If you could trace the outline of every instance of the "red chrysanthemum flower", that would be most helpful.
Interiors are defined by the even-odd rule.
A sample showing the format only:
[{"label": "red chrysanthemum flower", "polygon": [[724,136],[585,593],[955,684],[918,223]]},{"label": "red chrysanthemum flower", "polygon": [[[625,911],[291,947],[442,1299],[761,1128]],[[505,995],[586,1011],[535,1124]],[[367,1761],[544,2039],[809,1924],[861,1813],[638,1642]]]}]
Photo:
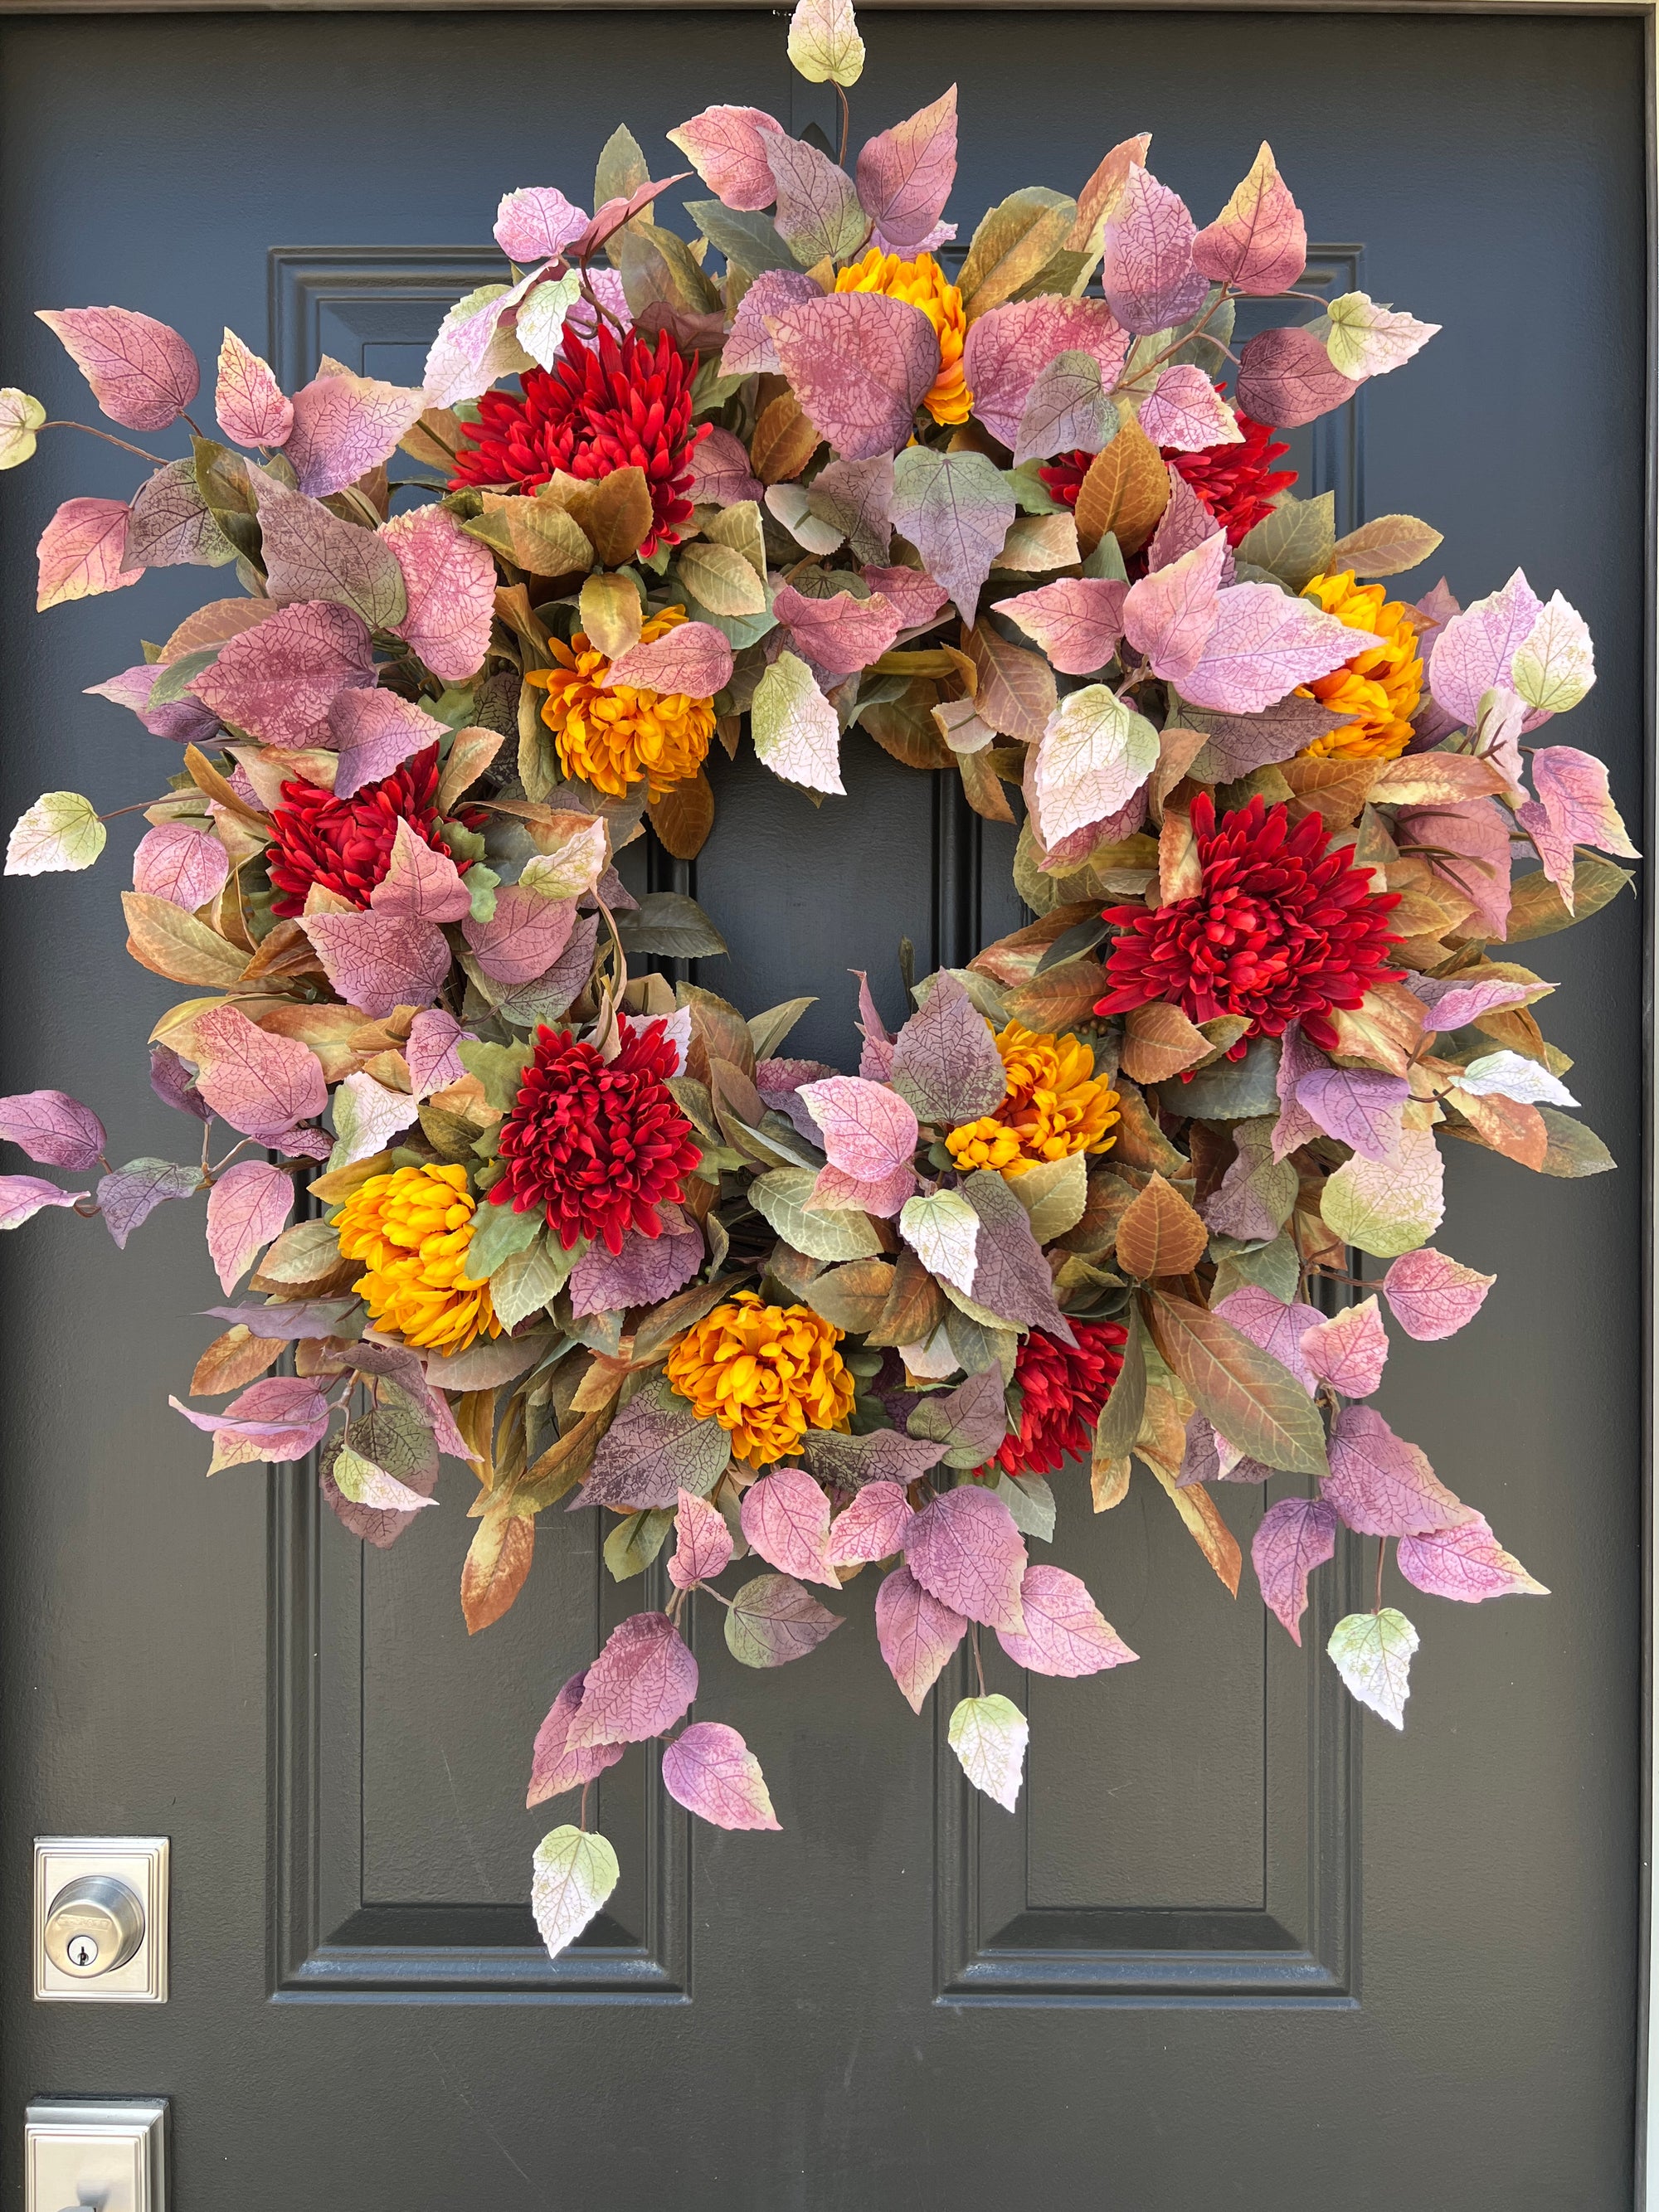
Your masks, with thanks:
[{"label": "red chrysanthemum flower", "polygon": [[[1272,510],[1275,495],[1297,481],[1295,470],[1275,470],[1272,465],[1289,450],[1285,443],[1273,443],[1274,431],[1240,412],[1236,416],[1243,442],[1222,444],[1191,452],[1162,448],[1162,458],[1174,466],[1221,526],[1231,545],[1236,548],[1252,528]],[[1039,470],[1040,477],[1052,496],[1072,508],[1093,456],[1079,451],[1060,456]]]},{"label": "red chrysanthemum flower", "polygon": [[583,480],[598,480],[629,465],[643,470],[653,495],[653,527],[638,550],[648,559],[660,542],[678,544],[681,526],[690,520],[690,454],[710,425],[692,426],[690,386],[695,368],[664,330],[654,342],[632,330],[620,341],[603,325],[592,345],[568,330],[554,370],[528,369],[521,377],[521,394],[489,391],[479,399],[479,422],[463,426],[465,439],[449,488],[515,486],[531,493],[558,471]]},{"label": "red chrysanthemum flower", "polygon": [[1005,1440],[991,1462],[1011,1475],[1056,1473],[1067,1458],[1087,1453],[1095,1425],[1121,1369],[1127,1330],[1116,1322],[1073,1321],[1071,1325],[1078,1341],[1074,1349],[1039,1330],[1032,1330],[1019,1345],[1012,1381],[1021,1395],[1020,1431]]},{"label": "red chrysanthemum flower", "polygon": [[691,1125],[665,1086],[678,1059],[660,1018],[641,1028],[623,1018],[620,1020],[621,1049],[608,1063],[588,1042],[542,1026],[514,1105],[501,1127],[499,1146],[507,1171],[488,1193],[491,1201],[524,1212],[540,1207],[566,1249],[583,1237],[600,1240],[615,1255],[630,1226],[653,1239],[662,1232],[658,1205],[682,1199],[682,1178],[695,1169],[702,1155],[690,1139]]},{"label": "red chrysanthemum flower", "polygon": [[[398,820],[406,821],[433,850],[451,853],[437,819],[436,798],[440,777],[438,748],[435,742],[379,781],[365,786],[349,799],[339,799],[325,789],[301,781],[285,782],[274,813],[268,860],[275,914],[287,917],[301,914],[309,887],[318,884],[360,908],[368,908],[370,894],[387,872]],[[471,828],[485,819],[474,810],[464,810],[459,817]],[[463,859],[456,863],[464,873],[470,862]]]},{"label": "red chrysanthemum flower", "polygon": [[1106,963],[1109,990],[1094,1009],[1100,1014],[1123,1012],[1154,1001],[1176,1004],[1196,1024],[1229,1014],[1246,1014],[1252,1024],[1231,1055],[1241,1057],[1249,1037],[1280,1035],[1293,1018],[1322,1049],[1337,1044],[1328,1011],[1358,1007],[1367,989],[1392,973],[1382,966],[1389,946],[1397,942],[1386,921],[1400,895],[1372,891],[1369,872],[1354,866],[1348,848],[1328,849],[1322,819],[1311,812],[1292,830],[1284,802],[1267,808],[1259,794],[1217,825],[1212,798],[1201,792],[1192,805],[1192,822],[1203,879],[1199,893],[1153,910],[1133,905],[1106,909],[1104,918],[1119,928]]}]

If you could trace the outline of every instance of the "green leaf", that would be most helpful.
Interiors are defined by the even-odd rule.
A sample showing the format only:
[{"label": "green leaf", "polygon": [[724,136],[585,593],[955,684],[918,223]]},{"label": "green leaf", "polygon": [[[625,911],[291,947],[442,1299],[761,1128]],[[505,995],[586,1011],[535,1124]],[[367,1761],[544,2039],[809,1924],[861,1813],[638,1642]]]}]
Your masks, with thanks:
[{"label": "green leaf", "polygon": [[1093,1449],[1096,1459],[1119,1459],[1129,1453],[1143,1424],[1147,1384],[1145,1334],[1138,1308],[1131,1304],[1123,1317],[1127,1331],[1121,1371],[1109,1396],[1097,1422]]},{"label": "green leaf", "polygon": [[842,1619],[817,1600],[805,1586],[785,1574],[766,1573],[755,1577],[739,1589],[725,1615],[725,1635],[728,1649],[741,1663],[754,1668],[773,1668],[805,1656],[842,1625]]},{"label": "green leaf", "polygon": [[493,1277],[495,1270],[516,1255],[526,1252],[543,1230],[544,1216],[538,1206],[520,1212],[508,1204],[495,1205],[486,1202],[479,1204],[474,1213],[475,1228],[465,1255],[468,1277],[474,1281]]},{"label": "green leaf", "polygon": [[1265,1466],[1291,1473],[1323,1474],[1328,1468],[1324,1431],[1316,1407],[1299,1383],[1283,1366],[1220,1316],[1202,1306],[1155,1292],[1145,1313],[1154,1342],[1167,1364],[1185,1386],[1199,1410],[1239,1450]]},{"label": "green leaf", "polygon": [[[543,1233],[532,1243],[501,1261],[489,1276],[492,1308],[505,1329],[513,1330],[531,1314],[547,1309],[567,1281],[583,1249],[580,1244],[568,1249]],[[506,1207],[492,1210],[498,1212],[511,1211]],[[471,1249],[467,1264],[472,1265]]]},{"label": "green leaf", "polygon": [[1443,1164],[1433,1133],[1406,1128],[1393,1155],[1381,1162],[1352,1157],[1327,1180],[1321,1201],[1323,1221],[1345,1242],[1377,1258],[1393,1258],[1422,1245],[1432,1236],[1443,1214]]},{"label": "green leaf", "polygon": [[1404,1709],[1409,1692],[1409,1664],[1419,1642],[1416,1630],[1404,1615],[1390,1607],[1377,1613],[1351,1613],[1338,1623],[1326,1648],[1351,1694],[1398,1729],[1403,1729]]},{"label": "green leaf", "polygon": [[1260,1036],[1252,1041],[1243,1060],[1231,1062],[1224,1055],[1196,1072],[1188,1083],[1174,1082],[1167,1087],[1167,1094],[1182,1115],[1196,1119],[1236,1121],[1277,1113],[1279,1103],[1277,1089],[1279,1048],[1277,1040]]},{"label": "green leaf", "polygon": [[1329,491],[1304,501],[1285,494],[1279,505],[1246,535],[1237,549],[1237,559],[1264,568],[1298,593],[1314,576],[1328,572],[1334,543],[1334,494]]},{"label": "green leaf", "polygon": [[876,1256],[882,1249],[880,1239],[866,1214],[854,1209],[808,1209],[806,1204],[817,1180],[813,1170],[793,1167],[774,1170],[757,1178],[750,1188],[750,1199],[776,1233],[798,1251],[823,1261],[841,1261]]},{"label": "green leaf", "polygon": [[615,1850],[602,1835],[583,1832],[568,1824],[549,1833],[537,1848],[532,1863],[532,1909],[550,1956],[556,1957],[589,1923],[613,1891],[620,1874]]},{"label": "green leaf", "polygon": [[718,310],[720,293],[699,266],[685,242],[673,232],[635,219],[617,235],[615,258],[631,313],[641,317],[659,304],[693,315]]},{"label": "green leaf", "polygon": [[84,870],[95,862],[106,843],[106,829],[88,799],[76,793],[57,792],[44,794],[19,819],[12,831],[7,849],[4,873],[15,876]]},{"label": "green leaf", "polygon": [[1573,910],[1569,912],[1558,890],[1540,870],[1521,876],[1515,881],[1504,943],[1516,944],[1558,932],[1599,911],[1633,880],[1632,873],[1597,855],[1580,854],[1574,863]]},{"label": "green leaf", "polygon": [[1003,1502],[1021,1533],[1044,1543],[1051,1542],[1057,1517],[1057,1508],[1050,1486],[1042,1475],[1025,1475],[1012,1479],[1002,1473],[994,1486],[994,1493]]},{"label": "green leaf", "polygon": [[1548,1135],[1548,1146],[1540,1171],[1557,1176],[1576,1178],[1615,1170],[1617,1163],[1600,1137],[1583,1124],[1554,1108],[1542,1105],[1535,1109],[1543,1121]]},{"label": "green leaf", "polygon": [[1039,1243],[1047,1244],[1073,1229],[1082,1218],[1087,1201],[1087,1169],[1084,1154],[1074,1153],[1059,1160],[1039,1163],[1020,1176],[1008,1178],[1008,1186],[1026,1211],[1033,1233]]},{"label": "green leaf", "polygon": [[1294,1301],[1301,1276],[1297,1255],[1291,1237],[1282,1233],[1268,1243],[1246,1246],[1222,1236],[1211,1240],[1210,1255],[1218,1267],[1212,1296],[1218,1305],[1234,1290],[1247,1285],[1262,1286],[1287,1305]]},{"label": "green leaf", "polygon": [[695,541],[683,547],[678,556],[678,571],[690,593],[708,611],[729,617],[750,617],[766,611],[767,595],[763,581],[741,552],[721,544]]},{"label": "green leaf", "polygon": [[726,208],[718,199],[686,201],[686,211],[706,238],[735,267],[751,277],[770,270],[793,270],[796,265],[793,256],[769,216],[762,213],[733,211]]},{"label": "green leaf", "polygon": [[483,1084],[487,1103],[498,1112],[509,1113],[516,1103],[525,1073],[533,1060],[533,1049],[528,1043],[504,1046],[463,1039],[457,1048],[463,1066]]},{"label": "green leaf", "polygon": [[643,1572],[657,1557],[676,1517],[672,1510],[654,1509],[630,1514],[615,1525],[602,1547],[605,1561],[613,1577],[620,1583]]},{"label": "green leaf", "polygon": [[696,960],[726,954],[726,942],[700,905],[687,895],[672,892],[646,892],[636,908],[617,915],[617,931],[630,961],[637,955]]},{"label": "green leaf", "polygon": [[1006,1696],[994,1694],[963,1698],[953,1711],[948,1728],[948,1740],[970,1783],[1012,1812],[1019,1794],[1029,1725],[1024,1717]]}]

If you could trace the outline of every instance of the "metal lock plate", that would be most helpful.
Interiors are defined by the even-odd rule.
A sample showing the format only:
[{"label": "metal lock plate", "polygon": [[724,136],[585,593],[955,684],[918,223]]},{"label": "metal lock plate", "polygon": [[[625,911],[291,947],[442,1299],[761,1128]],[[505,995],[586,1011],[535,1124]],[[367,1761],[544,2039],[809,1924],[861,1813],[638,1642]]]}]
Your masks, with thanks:
[{"label": "metal lock plate", "polygon": [[100,2212],[166,2212],[166,2129],[167,2108],[164,2100],[38,2101],[27,2107],[25,2134],[25,2212],[77,2212],[81,2207],[98,2207]]},{"label": "metal lock plate", "polygon": [[165,1838],[37,1838],[34,1852],[33,1939],[33,1994],[38,2000],[92,2002],[161,2002],[167,1996],[168,1841]]}]

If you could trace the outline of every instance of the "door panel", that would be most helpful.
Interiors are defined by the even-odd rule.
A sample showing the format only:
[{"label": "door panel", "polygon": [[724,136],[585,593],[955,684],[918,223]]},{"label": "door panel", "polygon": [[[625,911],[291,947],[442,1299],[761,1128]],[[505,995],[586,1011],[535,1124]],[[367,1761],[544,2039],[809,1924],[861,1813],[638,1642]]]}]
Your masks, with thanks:
[{"label": "door panel", "polygon": [[[704,1702],[757,1747],[785,1826],[780,1836],[691,1834],[645,1757],[604,1777],[599,1814],[624,1865],[607,1914],[556,1965],[536,1948],[525,1901],[529,1851],[550,1820],[520,1808],[530,1741],[550,1694],[623,1608],[586,1516],[547,1516],[529,1589],[505,1622],[469,1640],[455,1601],[467,1485],[447,1468],[443,1505],[384,1556],[351,1546],[297,1468],[201,1480],[202,1452],[163,1401],[187,1377],[216,1296],[194,1219],[163,1209],[119,1255],[74,1221],[42,1218],[0,1243],[9,1452],[0,1509],[5,1848],[4,2115],[41,2091],[168,2094],[185,2208],[574,2203],[933,2210],[1013,2195],[1170,2212],[1200,2203],[1606,2209],[1629,2203],[1636,1918],[1639,915],[1631,901],[1535,951],[1576,1090],[1625,1168],[1590,1184],[1542,1183],[1480,1153],[1449,1162],[1449,1249],[1501,1279],[1457,1351],[1397,1342],[1383,1407],[1556,1594],[1540,1605],[1411,1607],[1425,1641],[1403,1738],[1346,1706],[1320,1647],[1365,1571],[1357,1546],[1323,1574],[1299,1653],[1246,1595],[1230,1601],[1150,1483],[1096,1519],[1081,1473],[1063,1477],[1057,1559],[1083,1574],[1140,1662],[1098,1682],[1024,1681],[993,1662],[1033,1719],[1030,1785],[1015,1818],[968,1796],[931,1713],[915,1723],[878,1661],[862,1577],[836,1638],[781,1678],[736,1666],[714,1620],[695,1623]],[[1340,524],[1405,508],[1445,529],[1440,566],[1465,599],[1524,566],[1589,614],[1601,681],[1578,716],[1632,819],[1643,812],[1641,32],[1601,19],[1001,14],[871,15],[854,130],[884,126],[961,82],[963,221],[1022,182],[1075,186],[1114,139],[1151,126],[1159,173],[1207,212],[1268,136],[1318,240],[1309,288],[1364,289],[1447,326],[1418,362],[1291,442],[1306,483],[1336,491]],[[823,91],[792,82],[773,16],[689,14],[12,19],[0,27],[0,360],[59,413],[76,380],[30,308],[114,298],[178,323],[208,362],[227,320],[297,383],[323,351],[411,383],[443,307],[495,269],[486,232],[502,190],[550,180],[580,198],[616,119],[661,160],[661,132],[712,100],[752,100],[796,128],[833,120]],[[816,991],[793,1048],[849,1064],[852,965],[899,1012],[898,939],[930,967],[1018,924],[1009,835],[853,734],[844,799],[817,807],[744,759],[714,762],[718,827],[693,869],[630,852],[637,881],[694,885],[732,948],[702,977],[750,1008]],[[0,512],[9,808],[58,785],[140,801],[173,763],[104,702],[81,696],[217,587],[188,569],[40,618],[29,612],[32,544],[59,498],[131,489],[121,457],[65,439],[7,482]],[[142,1037],[178,992],[125,959],[110,857],[98,879],[5,885],[0,1086],[60,1083],[100,1109],[125,1158],[179,1141],[143,1081]],[[149,2010],[30,2006],[20,1869],[41,1832],[171,1835],[174,1935],[171,2002]],[[1240,1488],[1218,1499],[1243,1544],[1265,1501]]]}]

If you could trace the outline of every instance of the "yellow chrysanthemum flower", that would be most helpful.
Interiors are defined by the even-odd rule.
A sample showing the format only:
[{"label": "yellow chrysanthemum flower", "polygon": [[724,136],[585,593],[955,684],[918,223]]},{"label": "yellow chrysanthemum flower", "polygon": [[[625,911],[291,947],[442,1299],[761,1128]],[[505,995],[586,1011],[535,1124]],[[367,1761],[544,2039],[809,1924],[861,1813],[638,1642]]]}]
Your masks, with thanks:
[{"label": "yellow chrysanthemum flower", "polygon": [[467,1188],[465,1168],[457,1164],[407,1167],[372,1177],[347,1200],[337,1222],[342,1255],[365,1261],[368,1271],[353,1286],[366,1300],[375,1327],[397,1334],[410,1345],[458,1352],[483,1334],[499,1336],[501,1326],[493,1311],[488,1280],[471,1281],[465,1273],[465,1256],[474,1232],[475,1199]]},{"label": "yellow chrysanthemum flower", "polygon": [[941,359],[939,371],[923,403],[936,423],[956,426],[969,420],[972,398],[965,384],[962,364],[967,325],[960,290],[951,283],[929,253],[923,252],[908,260],[872,246],[860,260],[837,274],[836,290],[879,293],[907,301],[927,315],[938,337]]},{"label": "yellow chrysanthemum flower", "polygon": [[713,1418],[731,1433],[733,1456],[757,1470],[796,1452],[807,1428],[847,1430],[854,1398],[854,1382],[836,1349],[843,1334],[803,1304],[780,1307],[763,1304],[757,1292],[745,1291],[720,1306],[688,1332],[668,1359],[666,1372],[672,1388],[691,1403],[700,1418]]},{"label": "yellow chrysanthemum flower", "polygon": [[1012,1020],[995,1037],[1008,1082],[1007,1096],[994,1114],[950,1131],[945,1141],[957,1167],[964,1170],[990,1167],[1010,1177],[1022,1175],[1036,1165],[1082,1152],[1102,1153],[1115,1141],[1112,1132],[1120,1120],[1119,1095],[1095,1076],[1092,1051],[1073,1036],[1031,1032]]},{"label": "yellow chrysanthemum flower", "polygon": [[[528,673],[525,681],[548,692],[541,718],[553,733],[563,771],[614,797],[624,796],[630,787],[647,779],[653,799],[695,775],[707,755],[716,720],[712,701],[621,685],[603,689],[611,662],[578,630],[568,647],[556,638],[550,645],[557,665]],[[653,642],[687,619],[685,607],[669,606],[642,626],[641,642]]]},{"label": "yellow chrysanthemum flower", "polygon": [[1311,696],[1345,716],[1344,721],[1304,749],[1303,757],[1394,759],[1402,753],[1412,735],[1411,720],[1422,698],[1423,665],[1418,652],[1418,631],[1412,611],[1401,602],[1386,602],[1383,585],[1358,586],[1352,571],[1313,578],[1303,592],[1348,627],[1374,633],[1382,641],[1306,687],[1300,696]]}]

